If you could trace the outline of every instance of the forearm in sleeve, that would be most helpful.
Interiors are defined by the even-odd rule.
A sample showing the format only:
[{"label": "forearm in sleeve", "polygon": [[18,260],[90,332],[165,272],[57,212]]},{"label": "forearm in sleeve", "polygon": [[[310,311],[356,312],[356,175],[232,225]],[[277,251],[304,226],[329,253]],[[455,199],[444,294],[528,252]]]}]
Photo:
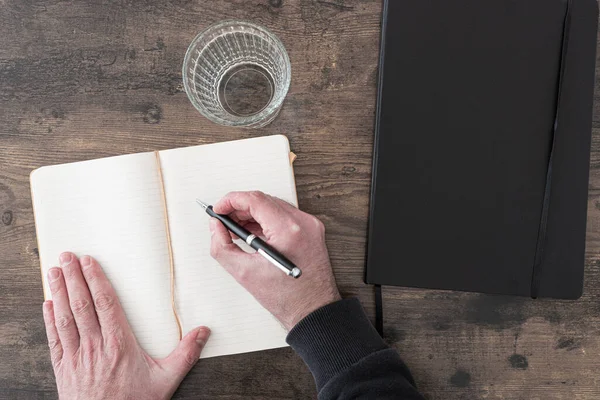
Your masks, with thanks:
[{"label": "forearm in sleeve", "polygon": [[320,400],[331,399],[344,399],[365,397],[383,399],[422,400],[423,398],[417,391],[411,374],[395,350],[387,347],[369,321],[357,298],[338,301],[323,307],[310,314],[297,324],[288,334],[287,341],[305,362],[313,375]]}]

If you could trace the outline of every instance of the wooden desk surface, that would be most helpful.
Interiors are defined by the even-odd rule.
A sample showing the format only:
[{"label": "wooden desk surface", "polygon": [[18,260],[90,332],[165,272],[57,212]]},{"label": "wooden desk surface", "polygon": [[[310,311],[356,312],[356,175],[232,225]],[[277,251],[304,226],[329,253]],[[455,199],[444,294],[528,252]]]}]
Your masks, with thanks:
[{"label": "wooden desk surface", "polygon": [[[373,289],[362,284],[370,180],[381,2],[352,0],[158,1],[6,1],[0,4],[0,399],[55,398],[55,386],[46,345],[41,311],[42,293],[28,178],[31,169],[44,165],[278,133],[287,134],[298,157],[295,166],[300,208],[317,215],[327,224],[327,239],[338,283],[344,295],[358,296],[373,316]],[[596,101],[590,184],[585,294],[579,302],[539,301],[472,294],[396,288],[384,288],[386,336],[412,369],[418,385],[429,399],[599,399],[600,391],[600,121]],[[220,127],[201,117],[189,103],[181,84],[181,66],[186,47],[199,31],[215,21],[235,18],[251,20],[269,27],[283,40],[292,61],[293,82],[281,114],[273,124],[261,130],[245,130]],[[201,361],[184,381],[176,398],[312,398],[316,396],[311,376],[299,358],[289,348]]]}]

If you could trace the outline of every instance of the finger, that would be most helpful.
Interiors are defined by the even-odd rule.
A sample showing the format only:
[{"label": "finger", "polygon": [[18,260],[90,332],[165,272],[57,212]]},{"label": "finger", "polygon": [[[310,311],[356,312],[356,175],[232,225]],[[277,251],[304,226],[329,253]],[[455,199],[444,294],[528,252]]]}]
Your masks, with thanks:
[{"label": "finger", "polygon": [[257,223],[255,222],[250,222],[243,224],[243,227],[251,233],[258,237],[262,237],[263,235],[262,227]]},{"label": "finger", "polygon": [[242,271],[246,268],[256,264],[256,259],[253,254],[245,253],[239,246],[233,242],[229,232],[222,223],[214,218],[211,218],[210,224],[211,236],[211,247],[210,252],[212,257],[229,272],[235,277],[239,278],[243,275]]},{"label": "finger", "polygon": [[83,275],[89,288],[93,301],[100,326],[101,332],[105,340],[110,338],[117,334],[123,335],[123,334],[131,331],[124,312],[114,289],[107,278],[99,264],[96,260],[89,256],[84,256],[80,259]]},{"label": "finger", "polygon": [[[237,217],[235,213],[231,213],[233,214],[229,214],[229,218],[233,220],[234,222],[242,227],[247,223],[247,220],[241,220],[238,218]],[[231,236],[234,240],[238,238],[238,236],[233,234],[233,232],[230,232]]]},{"label": "finger", "polygon": [[235,211],[227,216],[233,220],[233,221],[242,226],[243,226],[247,223],[252,222],[256,222],[251,216],[243,215],[240,218]]},{"label": "finger", "polygon": [[62,347],[64,352],[71,354],[75,352],[79,347],[79,335],[71,310],[66,284],[61,269],[55,267],[48,270],[48,278],[50,290],[52,295],[55,324]]},{"label": "finger", "polygon": [[238,221],[243,221],[254,220],[254,219],[250,213],[246,211],[235,211],[232,213],[228,215]]},{"label": "finger", "polygon": [[225,196],[215,204],[213,209],[220,214],[228,214],[242,211],[250,214],[257,223],[261,225],[266,237],[269,238],[273,232],[283,232],[290,221],[290,214],[286,211],[269,196],[261,192],[255,191],[253,192],[231,192]]},{"label": "finger", "polygon": [[89,289],[83,276],[79,260],[73,253],[65,252],[59,257],[68,292],[71,310],[76,323],[80,338],[100,337],[101,333],[99,324]]},{"label": "finger", "polygon": [[44,302],[43,307],[43,314],[47,336],[48,341],[48,345],[50,350],[51,361],[54,368],[59,364],[62,359],[63,355],[63,350],[55,323],[55,319],[53,307],[53,302],[50,300]]},{"label": "finger", "polygon": [[199,327],[188,333],[179,343],[175,350],[168,356],[159,362],[160,367],[169,374],[175,387],[177,387],[184,377],[197,362],[206,343],[211,333],[209,328],[205,327]]},{"label": "finger", "polygon": [[[263,236],[263,234],[262,229],[260,225],[254,221],[246,220],[248,221],[242,221],[238,222],[238,226],[239,225],[247,230],[252,234],[259,237]],[[237,235],[230,231],[230,235],[233,241],[240,238]]]}]

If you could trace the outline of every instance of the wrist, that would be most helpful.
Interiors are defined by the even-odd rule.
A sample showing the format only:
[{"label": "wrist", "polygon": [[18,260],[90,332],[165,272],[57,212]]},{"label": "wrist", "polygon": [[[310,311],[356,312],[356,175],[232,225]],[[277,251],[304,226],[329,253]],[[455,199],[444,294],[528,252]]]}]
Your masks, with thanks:
[{"label": "wrist", "polygon": [[319,309],[342,299],[337,288],[332,288],[331,290],[318,296],[311,297],[301,306],[295,308],[294,312],[290,313],[290,317],[285,321],[281,321],[287,331],[291,330],[301,321],[310,314]]}]

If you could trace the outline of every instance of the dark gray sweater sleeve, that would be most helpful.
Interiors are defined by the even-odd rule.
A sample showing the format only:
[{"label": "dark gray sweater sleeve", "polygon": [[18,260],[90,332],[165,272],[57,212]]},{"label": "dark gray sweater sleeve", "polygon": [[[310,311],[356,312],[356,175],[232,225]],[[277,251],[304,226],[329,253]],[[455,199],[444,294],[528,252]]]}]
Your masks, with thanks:
[{"label": "dark gray sweater sleeve", "polygon": [[357,299],[347,299],[330,304],[319,309],[310,314],[297,324],[288,334],[287,341],[305,362],[313,375],[320,400],[331,399],[347,399],[364,398],[418,400],[424,399],[416,389],[412,376],[396,351],[387,347],[371,324]]}]

